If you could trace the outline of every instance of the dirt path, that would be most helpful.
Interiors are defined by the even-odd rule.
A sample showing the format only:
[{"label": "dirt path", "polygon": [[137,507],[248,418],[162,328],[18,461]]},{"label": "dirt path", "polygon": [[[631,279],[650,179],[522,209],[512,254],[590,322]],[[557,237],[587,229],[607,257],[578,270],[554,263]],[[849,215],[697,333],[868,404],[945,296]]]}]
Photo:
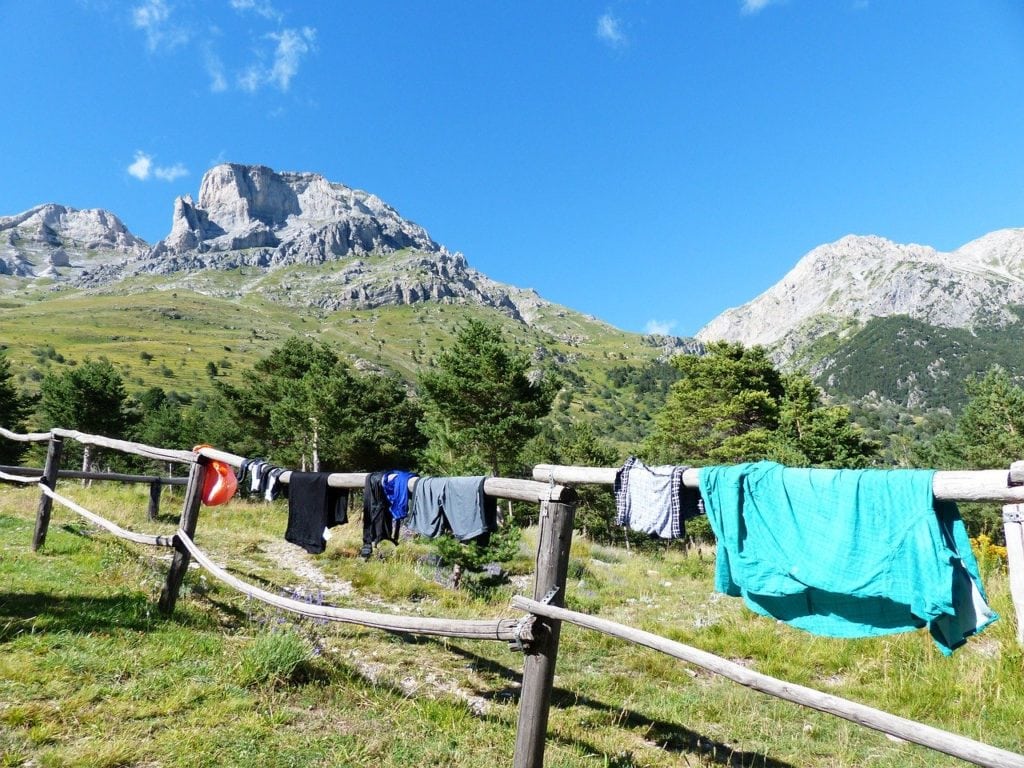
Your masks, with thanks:
[{"label": "dirt path", "polygon": [[285,541],[272,541],[262,546],[261,551],[279,567],[293,573],[301,579],[300,583],[285,586],[305,594],[316,590],[325,597],[338,596],[349,596],[352,592],[352,582],[334,579],[326,575],[315,562],[310,555],[300,548]]}]

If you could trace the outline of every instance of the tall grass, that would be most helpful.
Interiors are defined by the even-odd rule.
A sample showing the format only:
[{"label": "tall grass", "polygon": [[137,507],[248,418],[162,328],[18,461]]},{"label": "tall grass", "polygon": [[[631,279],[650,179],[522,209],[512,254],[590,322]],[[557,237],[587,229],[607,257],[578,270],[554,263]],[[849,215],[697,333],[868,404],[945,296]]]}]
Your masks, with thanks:
[{"label": "tall grass", "polygon": [[[167,554],[116,542],[57,506],[44,550],[30,552],[36,493],[0,485],[0,766],[128,765],[193,766],[449,765],[464,768],[509,764],[513,751],[522,658],[503,643],[421,638],[348,626],[300,621],[253,603],[191,569],[173,618],[162,618],[154,609],[167,567]],[[987,590],[1002,619],[950,658],[940,656],[925,632],[853,641],[816,638],[747,612],[738,601],[712,593],[712,553],[675,550],[639,554],[576,539],[566,592],[571,605],[699,647],[767,673],[1017,751],[1024,751],[1019,723],[1024,699],[1024,654],[1016,644],[1006,574],[998,562],[987,565]],[[742,688],[662,655],[568,625],[562,631],[546,764],[559,767],[716,765],[787,766],[955,766],[960,762]],[[512,583],[485,597],[450,590],[427,558],[429,547],[412,538],[368,561],[358,558],[359,520],[338,530],[323,556],[295,555],[334,583],[352,583],[352,592],[332,594],[330,603],[381,611],[474,617],[514,616],[507,599],[515,591],[529,594],[535,529],[527,529]],[[196,541],[239,576],[271,590],[320,589],[279,558],[285,516],[282,505],[238,502],[201,512]],[[136,530],[173,530],[178,497],[165,497],[166,518],[155,525],[145,521],[146,487],[84,487],[68,482],[60,489],[84,505]]]}]

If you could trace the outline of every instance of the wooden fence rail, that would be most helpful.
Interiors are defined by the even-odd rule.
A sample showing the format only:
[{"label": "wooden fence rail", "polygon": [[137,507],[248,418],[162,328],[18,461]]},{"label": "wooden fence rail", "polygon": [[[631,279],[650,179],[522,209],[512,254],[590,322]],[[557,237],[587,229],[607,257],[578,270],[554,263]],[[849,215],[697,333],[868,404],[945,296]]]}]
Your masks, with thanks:
[{"label": "wooden fence rail", "polygon": [[856,723],[976,764],[993,768],[1024,768],[1024,755],[1017,754],[829,694],[771,677],[709,653],[660,636],[593,616],[515,596],[512,600],[512,606],[532,614],[570,623],[652,649],[693,664],[752,689],[795,703],[840,717]]},{"label": "wooden fence rail", "polygon": [[[1012,463],[1010,470],[935,471],[933,482],[933,493],[936,499],[959,501],[980,502],[986,501],[1019,504],[1024,503],[1024,461]],[[539,464],[534,466],[532,474],[535,480],[568,484],[594,484],[613,485],[618,468],[603,468],[563,465]],[[699,488],[699,469],[691,468],[683,473],[683,483],[686,487]]]},{"label": "wooden fence rail", "polygon": [[[983,766],[1024,768],[1024,756],[1009,752],[826,694],[753,672],[720,658],[661,637],[551,605],[537,604],[536,595],[533,601],[518,596],[513,598],[513,606],[553,620],[567,621],[655,649],[694,663],[742,684],[789,701],[824,711]],[[933,493],[936,498],[948,500],[1014,502],[1004,507],[1004,524],[1007,538],[1010,580],[1017,617],[1018,639],[1024,644],[1024,477],[1024,461],[1012,463],[1010,470],[937,471],[933,480]],[[614,485],[618,468],[538,464],[533,469],[533,479],[552,483]],[[515,768],[540,768],[543,763],[543,745],[538,754],[520,754],[517,743]],[[693,488],[699,487],[699,469],[687,469],[683,475],[683,485]],[[553,671],[555,660],[552,656],[550,663]]]},{"label": "wooden fence rail", "polygon": [[[827,694],[772,678],[715,656],[650,633],[563,608],[576,499],[574,489],[562,483],[613,483],[617,469],[539,465],[533,469],[534,480],[489,477],[484,486],[488,495],[540,503],[540,527],[533,599],[513,597],[512,606],[529,614],[524,620],[475,621],[396,616],[314,605],[273,594],[243,582],[212,562],[194,543],[207,462],[218,459],[238,468],[245,458],[210,448],[194,452],[172,451],[64,430],[18,436],[0,427],[0,436],[34,442],[49,441],[46,466],[36,480],[42,490],[33,547],[42,546],[49,518],[49,505],[54,500],[89,518],[115,535],[143,544],[174,547],[175,553],[160,600],[161,611],[171,613],[190,559],[233,588],[284,610],[391,631],[510,641],[525,654],[514,768],[542,768],[549,711],[562,621],[568,622],[648,647],[702,667],[755,690],[822,711],[965,760],[989,768],[1024,768],[1023,756]],[[172,538],[135,534],[97,516],[54,491],[64,437],[159,460],[191,464],[178,531]],[[1012,556],[1024,562],[1024,539],[1018,530],[1024,513],[1024,462],[1017,462],[1008,472],[997,470],[936,474],[935,493],[940,498],[1013,502],[1003,510],[1007,525],[1017,525]],[[367,473],[332,473],[328,481],[331,486],[362,489]],[[683,476],[687,486],[697,484],[693,469]],[[288,482],[290,473],[285,472],[278,480]],[[27,478],[9,475],[19,483]]]},{"label": "wooden fence rail", "polygon": [[[177,485],[186,486],[188,482],[187,477],[148,475],[142,475],[108,472],[87,472],[79,470],[70,470],[60,469],[57,476],[62,479],[81,479],[143,484]],[[40,475],[44,472],[41,468],[0,465],[0,471],[14,475],[31,476]]]}]

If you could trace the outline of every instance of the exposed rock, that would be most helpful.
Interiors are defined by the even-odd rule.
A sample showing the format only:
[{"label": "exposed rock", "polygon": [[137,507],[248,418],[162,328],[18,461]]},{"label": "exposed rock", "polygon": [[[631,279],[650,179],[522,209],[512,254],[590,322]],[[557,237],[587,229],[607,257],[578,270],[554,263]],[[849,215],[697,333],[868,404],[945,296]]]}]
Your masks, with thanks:
[{"label": "exposed rock", "polygon": [[897,244],[880,237],[847,236],[831,244],[823,245],[806,254],[782,280],[752,301],[722,313],[698,332],[697,339],[708,341],[721,339],[774,347],[776,358],[785,359],[795,350],[823,334],[878,317],[905,315],[937,326],[969,328],[1005,324],[1016,321],[1008,305],[1024,303],[1024,228],[996,231],[947,254],[926,246]]},{"label": "exposed rock", "polygon": [[34,274],[31,264],[22,259],[17,252],[11,251],[0,257],[0,275],[10,276],[23,278],[32,277]]},{"label": "exposed rock", "polygon": [[[262,297],[291,305],[314,306],[329,311],[426,302],[471,303],[494,308],[532,325],[549,305],[534,292],[499,283],[471,268],[462,254],[453,253],[433,241],[423,228],[405,219],[376,196],[335,183],[313,173],[278,173],[264,166],[218,165],[203,176],[198,202],[185,195],[175,201],[171,233],[148,254],[89,270],[75,280],[80,287],[97,288],[139,274],[167,276],[175,285],[224,296],[239,296],[257,290]],[[211,279],[213,271],[246,270],[245,277],[230,281]],[[275,275],[287,267],[287,279]]]},{"label": "exposed rock", "polygon": [[[353,254],[384,253],[410,248],[427,251],[439,250],[423,228],[408,221],[374,195],[329,181],[320,175],[309,173],[278,173],[264,166],[225,164],[211,168],[202,179],[198,204],[187,196],[176,199],[171,234],[154,249],[154,256],[176,256],[191,252],[226,252],[254,248],[276,249],[270,263],[320,263]],[[213,266],[223,260],[215,258],[205,260],[207,265]]]},{"label": "exposed rock", "polygon": [[[0,217],[0,242],[4,243],[0,273],[26,278],[37,277],[70,278],[92,266],[116,263],[146,255],[150,249],[147,243],[133,235],[115,215],[99,209],[81,210],[53,204],[46,204],[14,216]],[[67,268],[66,275],[58,274],[52,267]]]}]

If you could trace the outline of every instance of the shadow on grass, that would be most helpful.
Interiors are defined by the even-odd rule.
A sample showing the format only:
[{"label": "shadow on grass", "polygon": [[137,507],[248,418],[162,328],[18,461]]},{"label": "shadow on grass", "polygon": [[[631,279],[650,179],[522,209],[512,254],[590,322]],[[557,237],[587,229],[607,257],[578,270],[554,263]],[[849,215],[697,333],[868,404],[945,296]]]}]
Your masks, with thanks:
[{"label": "shadow on grass", "polygon": [[0,592],[0,642],[7,642],[24,633],[57,632],[84,633],[116,628],[124,630],[145,631],[152,628],[157,608],[146,595],[129,595],[105,597],[68,595],[64,596],[41,592],[16,593]]},{"label": "shadow on grass", "polygon": [[[667,751],[698,756],[702,764],[730,766],[730,768],[795,768],[792,764],[774,759],[761,753],[739,751],[727,744],[714,740],[676,723],[651,718],[633,710],[611,705],[590,697],[555,687],[552,692],[552,706],[563,709],[578,706],[613,714],[615,721],[625,728],[641,730],[646,740]],[[471,652],[446,641],[446,650],[472,662],[476,669],[515,683],[498,690],[476,690],[477,695],[504,703],[518,702],[522,672]],[[605,760],[607,765],[629,768],[635,764],[630,755],[607,755],[595,746],[579,738],[567,739],[549,735],[549,739],[554,739]]]}]

